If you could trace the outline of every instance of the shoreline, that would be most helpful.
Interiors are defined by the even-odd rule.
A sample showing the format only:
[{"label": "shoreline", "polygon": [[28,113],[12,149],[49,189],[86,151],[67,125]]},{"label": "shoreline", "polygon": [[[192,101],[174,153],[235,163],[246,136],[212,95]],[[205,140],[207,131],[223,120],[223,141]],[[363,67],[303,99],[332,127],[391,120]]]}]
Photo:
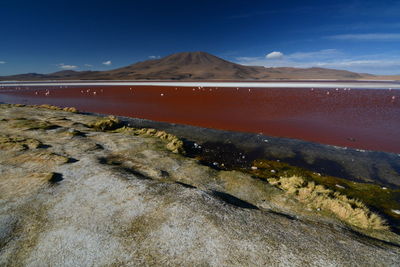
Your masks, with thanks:
[{"label": "shoreline", "polygon": [[232,81],[222,82],[194,81],[196,82],[180,81],[143,81],[139,82],[125,81],[107,81],[97,82],[89,81],[85,82],[81,81],[80,82],[70,81],[33,82],[26,81],[22,82],[5,82],[7,81],[0,82],[0,86],[14,87],[23,86],[31,87],[42,86],[49,86],[53,85],[58,86],[166,86],[173,87],[177,86],[182,87],[230,87],[234,88],[237,87],[242,88],[246,87],[253,88],[338,88],[345,89],[343,88],[366,89],[400,89],[400,83],[393,81],[383,82],[385,81],[352,81],[351,82],[345,81],[344,82],[338,81],[301,81],[303,82],[295,81],[244,81],[236,82]]}]

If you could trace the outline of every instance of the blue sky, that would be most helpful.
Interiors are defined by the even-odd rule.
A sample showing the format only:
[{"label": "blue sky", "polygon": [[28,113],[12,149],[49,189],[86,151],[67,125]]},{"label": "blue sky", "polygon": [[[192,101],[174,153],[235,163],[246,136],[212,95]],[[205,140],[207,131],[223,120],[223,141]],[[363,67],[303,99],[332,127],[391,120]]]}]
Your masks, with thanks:
[{"label": "blue sky", "polygon": [[184,1],[151,0],[141,1],[116,0],[112,1],[73,0],[43,1],[1,0],[0,5],[0,75],[5,75],[30,72],[47,73],[68,69],[79,70],[106,70],[124,66],[140,61],[184,51],[205,51],[235,62],[248,65],[307,67],[325,67],[380,74],[400,74],[400,1],[385,0],[377,1],[366,0],[306,1],[267,1],[250,0],[246,1],[210,1],[206,0]]}]

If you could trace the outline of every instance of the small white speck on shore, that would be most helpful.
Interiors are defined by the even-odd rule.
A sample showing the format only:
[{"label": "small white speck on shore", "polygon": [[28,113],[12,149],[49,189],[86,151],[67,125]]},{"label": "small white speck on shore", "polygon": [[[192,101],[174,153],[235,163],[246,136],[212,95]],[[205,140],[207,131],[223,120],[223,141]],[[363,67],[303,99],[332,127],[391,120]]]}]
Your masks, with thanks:
[{"label": "small white speck on shore", "polygon": [[345,189],[345,187],[341,185],[338,184],[334,185],[338,188]]},{"label": "small white speck on shore", "polygon": [[391,211],[396,214],[399,215],[400,215],[400,210],[396,210],[392,209]]},{"label": "small white speck on shore", "polygon": [[251,168],[252,170],[256,170],[259,169],[255,166],[252,166]]},{"label": "small white speck on shore", "polygon": [[387,190],[387,188],[385,187],[380,188],[383,190]]},{"label": "small white speck on shore", "polygon": [[272,170],[269,172],[273,173],[276,173],[276,170]]}]

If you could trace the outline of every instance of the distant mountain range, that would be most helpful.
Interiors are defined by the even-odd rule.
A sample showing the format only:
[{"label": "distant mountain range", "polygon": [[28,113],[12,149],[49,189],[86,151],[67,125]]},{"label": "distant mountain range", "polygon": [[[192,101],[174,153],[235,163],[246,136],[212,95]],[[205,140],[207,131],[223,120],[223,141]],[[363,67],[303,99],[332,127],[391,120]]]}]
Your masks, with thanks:
[{"label": "distant mountain range", "polygon": [[346,80],[369,79],[398,79],[400,76],[376,76],[368,74],[362,74],[348,71],[322,68],[296,68],[286,67],[268,68],[260,66],[246,66],[230,62],[205,52],[184,52],[174,54],[160,59],[156,59],[140,62],[124,67],[107,71],[78,71],[68,70],[47,74],[41,74],[33,73],[5,76],[0,76],[0,80],[28,80],[32,81],[39,80],[258,80],[281,79],[331,79]]}]

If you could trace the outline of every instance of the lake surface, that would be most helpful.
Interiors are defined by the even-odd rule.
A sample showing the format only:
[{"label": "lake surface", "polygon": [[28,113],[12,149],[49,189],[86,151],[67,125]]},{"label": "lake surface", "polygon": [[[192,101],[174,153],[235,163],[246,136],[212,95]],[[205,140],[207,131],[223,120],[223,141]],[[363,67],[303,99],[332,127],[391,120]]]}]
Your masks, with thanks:
[{"label": "lake surface", "polygon": [[395,83],[375,82],[299,82],[223,82],[219,83],[211,82],[130,82],[42,83],[0,83],[0,103],[49,104],[61,106],[73,106],[82,111],[103,113],[212,128],[245,132],[261,133],[265,135],[292,138],[332,145],[362,149],[400,153],[400,85]]}]

